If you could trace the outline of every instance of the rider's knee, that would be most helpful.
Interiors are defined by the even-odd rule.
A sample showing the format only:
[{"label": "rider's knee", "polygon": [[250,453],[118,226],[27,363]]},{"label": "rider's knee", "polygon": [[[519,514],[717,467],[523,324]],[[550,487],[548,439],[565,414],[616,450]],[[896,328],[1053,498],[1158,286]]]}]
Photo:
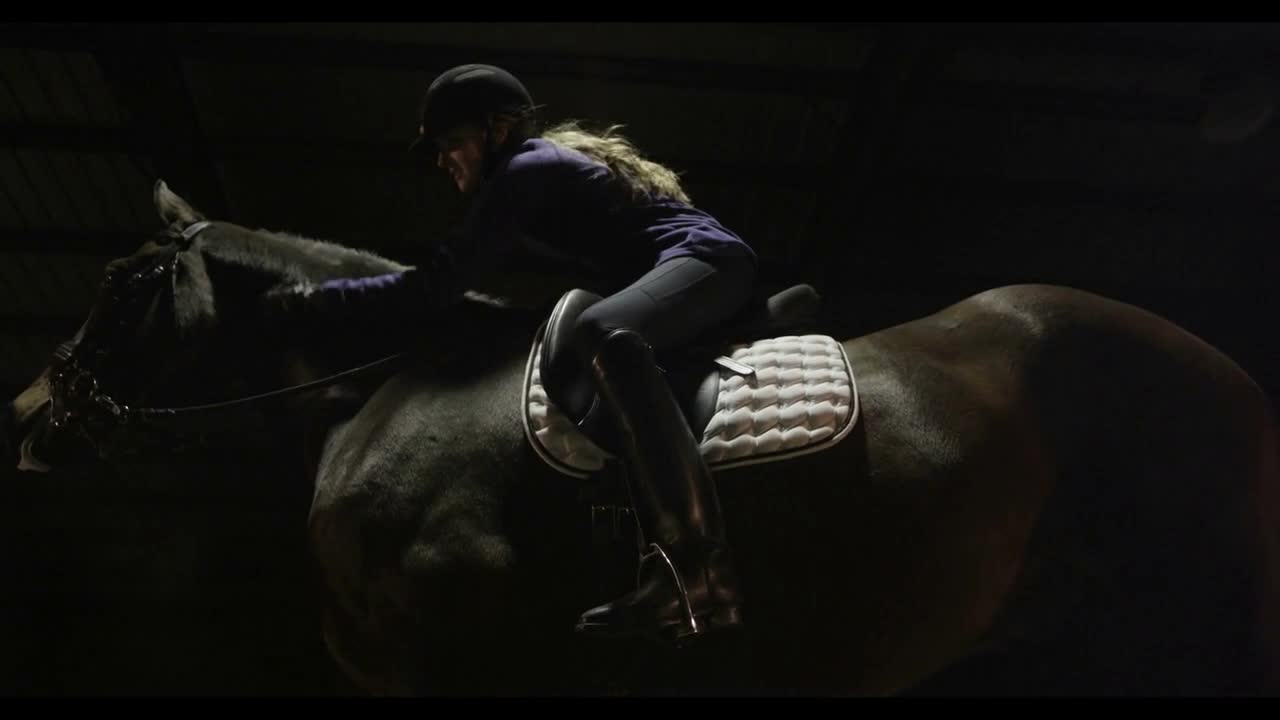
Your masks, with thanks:
[{"label": "rider's knee", "polygon": [[622,327],[618,323],[611,321],[602,313],[596,313],[590,308],[578,317],[574,324],[571,340],[575,353],[584,363],[590,364],[603,346],[605,339],[614,331]]}]

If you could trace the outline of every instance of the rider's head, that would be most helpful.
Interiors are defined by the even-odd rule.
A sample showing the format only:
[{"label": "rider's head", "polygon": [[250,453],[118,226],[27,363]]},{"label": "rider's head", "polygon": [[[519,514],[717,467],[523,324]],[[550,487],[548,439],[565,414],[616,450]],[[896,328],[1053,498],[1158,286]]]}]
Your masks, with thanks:
[{"label": "rider's head", "polygon": [[507,71],[491,65],[468,64],[452,68],[439,75],[430,85],[423,100],[419,135],[413,146],[427,157],[433,157],[435,164],[449,172],[461,192],[473,192],[489,174],[499,151],[509,143],[519,142],[532,136],[535,106],[530,94],[521,82]]}]

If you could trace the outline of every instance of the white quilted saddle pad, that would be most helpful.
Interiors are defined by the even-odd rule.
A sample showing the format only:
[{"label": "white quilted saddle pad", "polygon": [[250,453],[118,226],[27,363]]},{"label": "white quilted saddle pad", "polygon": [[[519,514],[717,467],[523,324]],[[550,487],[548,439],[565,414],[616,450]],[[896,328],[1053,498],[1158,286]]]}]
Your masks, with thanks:
[{"label": "white quilted saddle pad", "polygon": [[[712,470],[783,459],[828,448],[847,436],[858,416],[858,400],[854,375],[842,345],[831,337],[821,335],[779,336],[733,347],[727,357],[753,371],[749,374],[720,365],[721,381],[714,414],[701,437],[700,451]],[[524,425],[529,442],[548,464],[566,474],[583,478],[600,469],[611,456],[593,443],[549,401],[539,376],[542,337],[540,333],[531,349],[524,382]]]}]

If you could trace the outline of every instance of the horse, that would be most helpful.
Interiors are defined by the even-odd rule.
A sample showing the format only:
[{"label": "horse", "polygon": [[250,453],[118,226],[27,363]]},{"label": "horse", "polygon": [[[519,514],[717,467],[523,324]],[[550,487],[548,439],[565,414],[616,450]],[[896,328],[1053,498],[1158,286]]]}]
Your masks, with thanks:
[{"label": "horse", "polygon": [[[554,329],[546,314],[473,291],[448,313],[384,318],[385,327],[318,326],[271,338],[252,331],[265,294],[284,284],[395,272],[408,266],[335,243],[209,219],[159,181],[153,196],[166,230],[108,266],[102,292],[84,324],[5,413],[11,453],[27,473],[69,462],[110,463],[132,451],[181,463],[176,427],[266,411],[296,421],[301,433],[256,438],[294,456],[314,483],[307,532],[323,593],[317,627],[333,660],[359,693],[374,695],[1259,695],[1280,689],[1280,461],[1274,412],[1261,388],[1229,357],[1167,319],[1138,307],[1069,287],[1029,284],[992,288],[910,321],[855,337],[834,338],[798,321],[736,324],[700,350],[663,361],[695,428],[707,426],[695,395],[760,394],[769,357],[829,358],[831,377],[848,377],[822,401],[844,423],[800,438],[797,452],[762,450],[766,436],[702,445],[730,455],[710,458],[746,600],[742,628],[682,642],[583,640],[572,631],[580,611],[625,592],[634,580],[636,541],[624,500],[610,494],[620,469],[607,432],[575,438],[596,460],[552,451],[538,441],[567,385],[531,404],[540,378],[551,384]],[[556,310],[589,304],[592,296],[566,292]]]}]

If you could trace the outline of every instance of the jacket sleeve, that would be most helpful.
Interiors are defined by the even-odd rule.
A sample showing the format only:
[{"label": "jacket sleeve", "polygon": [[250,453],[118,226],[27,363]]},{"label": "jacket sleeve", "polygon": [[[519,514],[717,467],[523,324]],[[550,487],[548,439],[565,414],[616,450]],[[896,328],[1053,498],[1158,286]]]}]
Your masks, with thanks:
[{"label": "jacket sleeve", "polygon": [[263,320],[268,332],[322,332],[337,325],[399,328],[419,326],[460,299],[475,277],[484,268],[496,266],[517,251],[519,238],[546,208],[550,182],[557,175],[555,158],[540,158],[533,161],[514,163],[503,170],[482,190],[454,242],[442,245],[429,260],[407,271],[360,278],[340,278],[317,284],[300,284],[269,291]]},{"label": "jacket sleeve", "polygon": [[365,277],[334,279],[320,283],[299,283],[273,289],[266,294],[262,317],[265,331],[287,333],[291,331],[311,332],[342,325],[338,329],[418,326],[459,300],[465,290],[465,281],[448,251],[439,250],[428,261],[404,271]]}]

